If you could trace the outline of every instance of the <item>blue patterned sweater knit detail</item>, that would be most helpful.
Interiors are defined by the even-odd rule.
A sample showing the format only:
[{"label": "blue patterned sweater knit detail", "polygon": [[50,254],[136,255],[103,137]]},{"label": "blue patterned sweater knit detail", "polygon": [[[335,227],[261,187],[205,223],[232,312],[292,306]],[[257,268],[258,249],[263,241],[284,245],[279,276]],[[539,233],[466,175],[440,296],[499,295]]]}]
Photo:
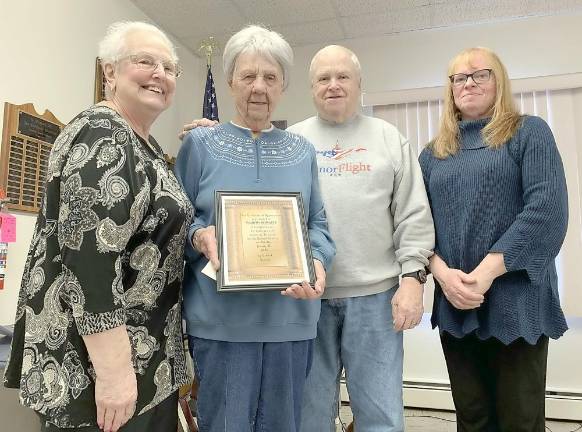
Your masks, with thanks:
[{"label": "blue patterned sweater knit detail", "polygon": [[[274,128],[262,132],[258,138],[253,138],[250,130],[228,123],[210,128],[196,128],[186,136],[177,158],[175,171],[195,209],[195,217],[187,235],[190,240],[197,229],[215,224],[214,194],[216,190],[227,190],[285,192],[301,192],[313,255],[328,269],[335,254],[335,245],[330,236],[320,191],[315,150],[312,144],[303,137]],[[234,342],[275,342],[305,340],[315,338],[320,307],[320,300],[298,300],[281,295],[279,291],[236,293],[217,293],[216,282],[201,273],[208,260],[193,248],[189,240],[186,246],[186,264],[183,283],[184,311],[188,334],[201,338]]]},{"label": "blue patterned sweater knit detail", "polygon": [[567,192],[563,165],[550,128],[540,117],[524,116],[520,128],[508,142],[498,149],[491,149],[484,143],[481,132],[489,120],[460,121],[460,151],[444,159],[435,158],[429,148],[424,149],[419,158],[433,214],[436,233],[436,253],[451,267],[468,273],[475,269],[487,254],[495,252],[503,253],[507,273],[495,279],[481,307],[471,310],[458,310],[449,303],[437,282],[432,317],[432,325],[459,338],[474,332],[481,339],[495,338],[507,345],[521,337],[531,344],[536,343],[541,334],[558,339],[568,328],[559,301],[558,284],[555,260],[566,234],[568,215]]}]

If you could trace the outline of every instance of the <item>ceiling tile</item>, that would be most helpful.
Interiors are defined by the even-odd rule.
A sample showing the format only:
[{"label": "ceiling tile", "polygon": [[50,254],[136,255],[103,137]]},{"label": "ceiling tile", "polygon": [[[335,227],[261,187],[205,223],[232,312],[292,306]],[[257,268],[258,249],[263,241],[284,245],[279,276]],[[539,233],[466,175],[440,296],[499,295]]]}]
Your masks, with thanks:
[{"label": "ceiling tile", "polygon": [[387,0],[332,0],[338,12],[341,17],[346,17],[350,16],[368,14],[372,11],[384,12],[386,8],[385,4]]},{"label": "ceiling tile", "polygon": [[432,27],[442,27],[459,25],[467,23],[469,21],[478,22],[484,19],[482,16],[484,10],[481,3],[478,3],[482,0],[469,1],[465,0],[458,0],[434,5],[432,7]]},{"label": "ceiling tile", "polygon": [[158,17],[162,16],[175,17],[181,17],[186,20],[190,20],[205,15],[212,10],[225,10],[234,8],[231,0],[171,0],[163,2],[158,0],[131,0],[135,5],[151,18],[160,23]]},{"label": "ceiling tile", "polygon": [[292,46],[296,46],[337,41],[347,38],[337,20],[328,20],[316,22],[302,23],[294,25],[278,26],[274,28],[277,32],[280,32],[283,36]]},{"label": "ceiling tile", "polygon": [[432,24],[432,6],[422,6],[420,7],[410,8],[399,11],[392,14],[392,32],[399,32],[419,30],[431,28]]},{"label": "ceiling tile", "polygon": [[427,5],[431,3],[431,0],[331,0],[337,9],[340,16],[345,17],[369,14],[374,13],[387,14],[395,10],[398,10],[417,7]]},{"label": "ceiling tile", "polygon": [[316,1],[310,0],[233,0],[246,17],[250,18],[254,22],[263,23],[270,26],[324,20],[335,18],[335,12],[329,0],[320,0]]},{"label": "ceiling tile", "polygon": [[539,16],[582,12],[582,0],[316,0],[130,0],[157,24],[182,42],[196,54],[201,40],[210,36],[216,36],[222,47],[231,35],[247,24],[261,22],[281,32],[293,46],[314,43],[338,42],[342,39],[373,36],[438,27],[448,27],[492,21],[508,20],[530,16]]},{"label": "ceiling tile", "polygon": [[237,31],[251,22],[244,17],[233,7],[223,10],[209,10],[202,16],[189,20],[185,20],[183,16],[172,17],[171,21],[168,19],[164,25],[170,25],[174,30],[176,36],[181,37],[206,37],[218,34],[232,33]]},{"label": "ceiling tile", "polygon": [[556,12],[576,12],[582,10],[582,0],[526,0],[526,6],[528,15],[545,15],[552,14]]},{"label": "ceiling tile", "polygon": [[368,36],[388,34],[393,32],[393,16],[390,14],[373,14],[369,15],[362,15],[350,17],[341,17],[342,24],[348,38],[354,38]]},{"label": "ceiling tile", "polygon": [[515,0],[511,1],[503,0],[493,0],[488,4],[484,4],[483,7],[489,9],[493,14],[496,18],[503,17],[511,18],[512,17],[523,17],[527,15],[527,6],[528,0]]},{"label": "ceiling tile", "polygon": [[225,33],[238,30],[248,22],[230,0],[171,0],[163,2],[154,0],[132,0],[138,7],[158,24],[178,38],[187,37],[206,37],[211,35]]}]

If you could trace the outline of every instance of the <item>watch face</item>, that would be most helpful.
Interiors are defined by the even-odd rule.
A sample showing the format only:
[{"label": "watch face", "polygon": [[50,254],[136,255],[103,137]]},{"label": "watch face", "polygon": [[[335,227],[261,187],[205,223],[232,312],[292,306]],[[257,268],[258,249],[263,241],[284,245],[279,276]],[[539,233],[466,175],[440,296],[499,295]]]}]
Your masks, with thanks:
[{"label": "watch face", "polygon": [[404,274],[403,277],[411,277],[415,279],[420,283],[424,284],[427,279],[427,275],[426,270],[422,269],[417,271],[409,273]]}]

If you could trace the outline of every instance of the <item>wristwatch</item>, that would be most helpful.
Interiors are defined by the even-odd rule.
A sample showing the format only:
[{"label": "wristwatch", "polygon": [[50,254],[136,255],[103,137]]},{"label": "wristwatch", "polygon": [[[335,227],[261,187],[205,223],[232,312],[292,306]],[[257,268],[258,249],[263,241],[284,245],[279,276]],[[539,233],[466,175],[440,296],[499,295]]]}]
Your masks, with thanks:
[{"label": "wristwatch", "polygon": [[402,274],[402,278],[409,277],[411,277],[415,279],[420,283],[422,284],[426,283],[427,279],[427,273],[425,269],[420,269],[420,270],[413,272]]}]

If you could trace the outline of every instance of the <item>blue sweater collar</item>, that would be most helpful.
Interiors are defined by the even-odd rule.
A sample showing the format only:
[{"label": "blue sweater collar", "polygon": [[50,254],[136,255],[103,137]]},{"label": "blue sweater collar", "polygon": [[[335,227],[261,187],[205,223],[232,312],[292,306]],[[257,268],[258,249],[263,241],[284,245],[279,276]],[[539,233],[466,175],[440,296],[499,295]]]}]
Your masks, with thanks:
[{"label": "blue sweater collar", "polygon": [[488,147],[484,141],[481,134],[482,130],[488,123],[492,119],[488,118],[483,119],[473,120],[463,120],[459,121],[460,145],[461,149],[472,150]]},{"label": "blue sweater collar", "polygon": [[[231,121],[225,125],[231,126],[231,130],[237,130],[238,132],[251,139],[253,139],[252,135],[252,131],[248,128],[238,125]],[[271,123],[271,126],[267,129],[265,129],[261,130],[261,135],[263,135],[273,131],[275,129],[273,125]]]}]

